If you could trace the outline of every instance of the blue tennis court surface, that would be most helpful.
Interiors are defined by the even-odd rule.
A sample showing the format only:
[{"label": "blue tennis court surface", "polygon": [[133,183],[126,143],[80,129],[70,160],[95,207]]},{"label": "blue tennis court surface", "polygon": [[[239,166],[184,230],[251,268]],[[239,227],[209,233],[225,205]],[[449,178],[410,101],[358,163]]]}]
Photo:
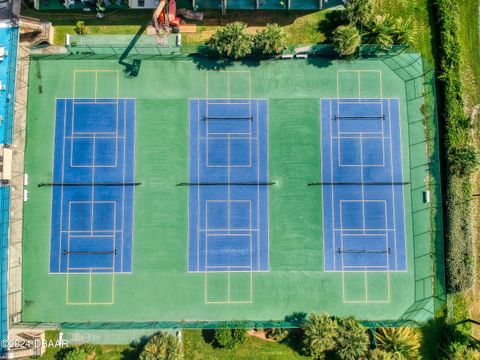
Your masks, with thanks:
[{"label": "blue tennis court surface", "polygon": [[325,271],[406,271],[406,257],[404,219],[404,200],[403,189],[406,184],[402,176],[401,137],[398,99],[321,99],[321,128],[323,215]]},{"label": "blue tennis court surface", "polygon": [[132,272],[132,259],[133,185],[134,179],[135,99],[57,99],[53,179],[50,272]]},{"label": "blue tennis court surface", "polygon": [[265,184],[268,180],[267,145],[267,110],[268,104],[266,100],[244,100],[196,99],[190,101],[190,182],[188,271],[268,271],[268,188]]}]

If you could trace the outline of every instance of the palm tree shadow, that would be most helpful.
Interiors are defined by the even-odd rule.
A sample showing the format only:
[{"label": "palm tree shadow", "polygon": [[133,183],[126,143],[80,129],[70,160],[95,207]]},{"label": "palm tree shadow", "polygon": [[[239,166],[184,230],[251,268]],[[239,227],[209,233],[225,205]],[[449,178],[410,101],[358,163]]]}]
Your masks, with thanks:
[{"label": "palm tree shadow", "polygon": [[222,59],[214,57],[209,56],[201,53],[191,55],[193,61],[196,65],[199,70],[216,70],[214,71],[224,70],[229,67],[233,65],[233,59]]},{"label": "palm tree shadow", "polygon": [[327,42],[331,42],[333,32],[338,26],[348,24],[343,15],[343,11],[337,10],[333,10],[335,11],[330,11],[325,14],[325,20],[320,21],[317,28],[319,32],[325,34]]},{"label": "palm tree shadow", "polygon": [[150,337],[144,336],[143,335],[138,342],[132,342],[130,343],[128,348],[124,349],[121,353],[121,360],[135,360],[139,359],[139,356],[149,338]]},{"label": "palm tree shadow", "polygon": [[295,312],[290,314],[285,317],[285,321],[293,326],[298,326],[288,330],[288,335],[285,339],[280,342],[286,345],[296,352],[300,354],[304,354],[303,345],[303,331],[302,327],[307,318],[307,314],[303,312]]}]

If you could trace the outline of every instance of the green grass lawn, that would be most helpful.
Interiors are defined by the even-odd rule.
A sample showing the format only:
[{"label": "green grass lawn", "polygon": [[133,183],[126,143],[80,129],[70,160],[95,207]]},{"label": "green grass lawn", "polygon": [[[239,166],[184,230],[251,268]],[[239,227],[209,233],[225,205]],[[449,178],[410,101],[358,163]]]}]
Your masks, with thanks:
[{"label": "green grass lawn", "polygon": [[[461,71],[463,91],[466,113],[471,116],[473,108],[480,108],[480,23],[479,19],[480,13],[480,0],[459,0],[458,2],[460,13],[460,21],[458,34],[462,52],[461,55],[462,62]],[[477,300],[480,295],[480,287],[477,280],[477,284],[471,292],[464,297],[468,305],[469,314],[465,314],[473,319],[479,319],[480,315],[480,302]],[[477,118],[472,120],[474,126],[477,146],[480,147],[480,117],[477,112]],[[475,202],[476,211],[475,226],[477,226],[480,220],[480,202]],[[477,267],[480,265],[480,247],[478,244],[480,237],[476,235],[477,243],[476,249]],[[475,193],[480,192],[480,179],[477,174],[474,184]],[[480,325],[473,328],[473,334],[476,338],[480,338]]]},{"label": "green grass lawn", "polygon": [[[95,360],[133,360],[138,359],[138,350],[134,347],[127,345],[95,345],[95,354],[96,352]],[[56,354],[62,349],[57,347],[51,347],[46,349],[44,355],[36,359],[47,360],[56,360]],[[55,342],[58,338],[59,331],[46,331],[45,337],[47,341],[51,341]]]},{"label": "green grass lawn", "polygon": [[[431,0],[417,0],[413,1],[409,0],[372,0],[375,14],[388,14],[394,18],[400,17],[404,18],[412,17],[414,20],[416,32],[415,37],[416,38],[414,46],[430,63],[434,63],[436,48],[435,29],[435,23]],[[467,2],[471,0],[463,0]]]},{"label": "green grass lawn", "polygon": [[151,18],[151,11],[139,10],[116,10],[107,13],[104,19],[95,18],[95,14],[78,11],[72,11],[66,12],[56,11],[46,12],[23,8],[22,15],[36,18],[42,20],[51,22],[54,27],[54,43],[58,45],[64,45],[66,33],[75,34],[74,27],[77,21],[84,21],[87,27],[87,34],[100,34],[104,35],[119,34],[136,34],[144,24],[146,24]]},{"label": "green grass lawn", "polygon": [[[301,356],[297,352],[287,345],[263,340],[253,337],[248,336],[246,342],[235,349],[228,350],[216,348],[210,344],[210,333],[206,333],[207,343],[201,330],[185,330],[183,334],[184,336],[184,358],[190,360],[225,360],[232,359],[247,360],[251,359],[260,360],[286,360],[307,359],[307,357]],[[95,351],[96,355],[94,360],[131,360],[138,359],[138,349],[134,347],[126,345],[95,345]],[[56,360],[55,356],[60,349],[58,348],[48,348],[45,354],[38,359],[43,360]],[[58,337],[58,331],[46,331],[46,339],[55,341]]]},{"label": "green grass lawn", "polygon": [[460,12],[459,40],[461,45],[462,71],[462,79],[464,95],[467,110],[471,110],[474,106],[480,104],[480,44],[479,31],[480,33],[479,14],[480,0],[458,0]]},{"label": "green grass lawn", "polygon": [[[204,44],[216,29],[230,22],[239,21],[247,23],[249,32],[254,32],[264,27],[269,23],[277,23],[285,28],[289,45],[304,44],[312,44],[329,42],[329,36],[339,21],[339,12],[330,10],[312,12],[300,11],[229,11],[226,16],[221,16],[220,12],[212,10],[206,10],[203,22],[197,22],[197,33],[183,33],[183,44],[188,45]],[[74,32],[74,26],[77,20],[85,21],[88,34],[136,34],[140,28],[151,20],[152,10],[117,10],[107,13],[104,19],[97,19],[95,15],[78,11],[63,12],[57,11],[47,12],[23,8],[22,15],[51,21],[55,28],[55,44],[65,44],[65,34]],[[434,59],[433,50],[435,44],[432,29],[432,18],[429,14],[430,6],[430,0],[407,1],[403,0],[373,0],[376,14],[388,13],[395,18],[401,16],[405,18],[410,16],[414,18],[417,31],[415,47],[432,63]],[[469,0],[462,0],[467,4]],[[471,18],[472,11],[468,14]]]},{"label": "green grass lawn", "polygon": [[[254,32],[264,27],[269,23],[277,23],[285,27],[289,44],[308,44],[325,42],[330,28],[329,23],[329,15],[332,11],[307,12],[303,11],[292,12],[280,11],[229,11],[226,17],[222,17],[219,11],[207,10],[203,22],[197,22],[197,33],[183,33],[183,43],[189,45],[205,43],[217,28],[234,21],[242,21],[248,24],[248,30]],[[95,14],[78,11],[71,11],[67,12],[55,11],[46,12],[23,8],[22,15],[52,22],[55,29],[55,44],[64,44],[66,33],[74,33],[75,23],[80,20],[85,22],[88,34],[136,34],[140,28],[151,20],[152,10],[118,10],[107,12],[104,19],[96,19]]]},{"label": "green grass lawn", "polygon": [[[231,359],[246,360],[286,360],[307,359],[307,357],[301,356],[294,350],[287,345],[263,340],[253,337],[248,336],[246,342],[235,349],[222,349],[216,348],[211,344],[206,342],[201,330],[188,330],[184,332],[184,345],[185,359],[192,360],[227,360]],[[206,338],[209,342],[210,335],[207,332]]]}]

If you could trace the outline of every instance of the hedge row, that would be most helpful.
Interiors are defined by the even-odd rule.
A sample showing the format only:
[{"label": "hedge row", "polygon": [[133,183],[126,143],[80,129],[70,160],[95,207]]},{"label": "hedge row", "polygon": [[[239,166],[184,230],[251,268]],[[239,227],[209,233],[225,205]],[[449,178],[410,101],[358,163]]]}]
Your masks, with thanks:
[{"label": "hedge row", "polygon": [[446,265],[448,288],[450,292],[456,292],[465,290],[469,288],[473,285],[474,273],[474,259],[472,255],[473,243],[473,230],[471,220],[472,203],[471,205],[472,189],[470,179],[451,174],[448,179],[447,188],[447,223],[446,236],[447,242]]},{"label": "hedge row", "polygon": [[461,59],[460,55],[461,51],[458,38],[459,11],[457,2],[452,0],[436,0],[437,7],[440,41],[439,55],[440,59],[440,79],[442,84],[444,108],[443,112],[446,158],[447,162],[446,251],[446,263],[447,289],[452,293],[467,290],[472,286],[474,274],[473,241],[473,230],[471,225],[472,197],[471,175],[478,163],[476,151],[472,145],[471,124],[470,119],[465,115],[460,74]]}]

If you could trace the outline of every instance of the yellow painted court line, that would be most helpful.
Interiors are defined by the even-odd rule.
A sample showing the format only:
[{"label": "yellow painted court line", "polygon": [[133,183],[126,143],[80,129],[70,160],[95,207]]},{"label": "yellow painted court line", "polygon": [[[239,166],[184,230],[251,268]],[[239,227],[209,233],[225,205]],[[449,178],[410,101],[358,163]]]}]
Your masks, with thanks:
[{"label": "yellow painted court line", "polygon": [[231,97],[230,82],[230,74],[231,73],[227,72],[227,97],[231,98],[229,97]]},{"label": "yellow painted court line", "polygon": [[[350,272],[342,271],[342,285],[343,299],[343,303],[350,304],[358,304],[363,303],[368,304],[372,304],[391,303],[391,291],[390,274],[389,270],[383,272],[369,271],[365,271],[365,284],[364,282],[365,290],[365,300],[348,300],[346,296],[345,275],[347,273],[357,273],[360,271]],[[385,273],[387,277],[387,298],[383,300],[368,300],[368,273]]]},{"label": "yellow painted court line", "polygon": [[230,303],[231,299],[231,293],[230,288],[231,290],[230,275],[230,271],[227,271],[227,302]]},{"label": "yellow painted court line", "polygon": [[75,99],[76,97],[76,91],[75,93],[76,85],[77,73],[95,73],[94,92],[94,99],[98,99],[98,77],[99,73],[114,73],[116,74],[116,78],[115,80],[116,84],[112,86],[114,86],[116,93],[115,98],[118,100],[120,92],[119,83],[119,70],[97,69],[93,69],[89,70],[74,70],[73,73],[73,97],[71,98]]},{"label": "yellow painted court line", "polygon": [[250,274],[250,302],[253,303],[253,272],[251,269]]},{"label": "yellow painted court line", "polygon": [[[379,97],[383,99],[383,88],[382,71],[380,70],[337,70],[337,98],[342,98],[341,94],[340,93],[340,85],[339,74],[342,73],[357,73],[358,89],[358,98],[360,99],[362,98],[361,89],[361,74],[366,73],[378,73],[379,75],[379,86],[380,92]],[[369,98],[371,97],[366,97]]]},{"label": "yellow painted court line", "polygon": [[[90,268],[90,273],[67,273],[66,278],[66,304],[69,305],[113,305],[115,302],[114,296],[115,286],[115,272],[110,273],[111,275],[111,300],[109,301],[101,302],[93,301],[93,288],[92,284],[93,282],[93,278],[96,274],[91,271],[98,270],[102,270],[102,268]],[[80,302],[76,301],[74,302],[70,301],[69,292],[70,288],[69,287],[69,281],[70,275],[83,276],[89,276],[88,295],[88,301],[84,302]],[[107,275],[105,274],[98,274],[101,275]]]},{"label": "yellow painted court line", "polygon": [[365,269],[364,273],[364,277],[365,293],[365,302],[368,302],[368,285],[367,272]]},{"label": "yellow painted court line", "polygon": [[92,302],[92,271],[90,268],[89,279],[89,304],[93,303]]},{"label": "yellow painted court line", "polygon": [[94,96],[95,102],[96,102],[98,90],[98,72],[95,72],[95,83]]},{"label": "yellow painted court line", "polygon": [[383,72],[379,71],[380,75],[380,98],[383,98],[383,80],[382,73]]},{"label": "yellow painted court line", "polygon": [[357,72],[358,80],[358,97],[360,100],[361,96],[361,81],[360,72]]},{"label": "yellow painted court line", "polygon": [[66,303],[68,306],[69,302],[69,275],[67,272],[66,281]]}]

